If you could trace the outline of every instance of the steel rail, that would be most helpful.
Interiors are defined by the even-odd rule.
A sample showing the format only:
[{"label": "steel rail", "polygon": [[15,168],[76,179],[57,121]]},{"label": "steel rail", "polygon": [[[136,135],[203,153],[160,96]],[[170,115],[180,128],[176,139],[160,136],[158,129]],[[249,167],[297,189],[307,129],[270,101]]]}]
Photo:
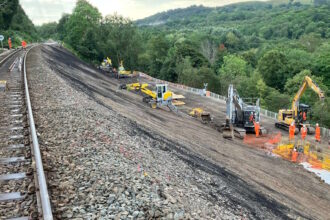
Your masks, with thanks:
[{"label": "steel rail", "polygon": [[37,174],[40,193],[41,202],[43,218],[45,220],[52,220],[53,218],[49,197],[46,180],[43,167],[40,150],[36,131],[33,115],[30,99],[28,85],[27,81],[26,66],[26,59],[28,54],[31,49],[35,47],[36,46],[32,46],[25,54],[24,59],[24,80],[27,110],[28,110],[28,117],[30,126],[30,130],[32,138],[33,145],[33,149],[36,165]]},{"label": "steel rail", "polygon": [[20,52],[20,49],[16,49],[15,51],[10,53],[5,57],[1,60],[0,61],[0,66],[8,59],[18,52],[19,50]]}]

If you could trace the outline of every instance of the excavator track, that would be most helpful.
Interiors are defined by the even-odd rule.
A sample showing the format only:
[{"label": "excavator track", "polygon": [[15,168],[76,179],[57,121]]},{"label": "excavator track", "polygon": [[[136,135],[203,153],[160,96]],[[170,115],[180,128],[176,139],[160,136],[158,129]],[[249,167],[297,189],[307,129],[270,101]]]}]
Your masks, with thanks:
[{"label": "excavator track", "polygon": [[229,139],[233,139],[235,136],[235,138],[244,139],[244,138],[246,135],[246,130],[243,128],[235,127],[224,124],[223,124],[220,130],[222,133],[224,138]]}]

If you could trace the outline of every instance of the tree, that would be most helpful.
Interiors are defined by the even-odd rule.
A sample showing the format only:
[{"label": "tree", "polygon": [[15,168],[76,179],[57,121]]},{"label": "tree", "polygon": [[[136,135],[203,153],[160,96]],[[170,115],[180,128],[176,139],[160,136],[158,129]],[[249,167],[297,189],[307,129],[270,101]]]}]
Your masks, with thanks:
[{"label": "tree", "polygon": [[97,44],[98,40],[97,32],[99,27],[99,23],[102,17],[99,11],[89,3],[85,0],[78,0],[72,14],[67,21],[65,25],[65,29],[67,33],[65,40],[67,42],[81,55],[85,58],[89,60],[94,60],[98,58],[97,52],[98,50]]},{"label": "tree", "polygon": [[60,20],[59,21],[56,29],[58,36],[60,40],[64,40],[64,39],[66,35],[66,29],[65,29],[67,21],[69,20],[70,16],[69,14],[63,14]]},{"label": "tree", "polygon": [[211,39],[210,38],[206,38],[200,43],[201,45],[201,52],[208,61],[212,64],[216,61],[217,55],[217,49],[218,49],[215,42]]},{"label": "tree", "polygon": [[293,76],[305,69],[311,68],[312,64],[312,54],[309,53],[304,50],[298,49],[291,49],[286,52],[287,66],[287,71],[291,77],[292,76]]},{"label": "tree", "polygon": [[276,112],[280,109],[285,109],[289,107],[290,105],[290,97],[286,94],[281,93],[277,90],[268,87],[267,92],[268,93],[263,100],[264,104],[264,105],[268,110]]},{"label": "tree", "polygon": [[228,85],[230,84],[234,84],[236,88],[237,87],[241,81],[245,79],[248,75],[248,70],[246,61],[239,57],[234,55],[229,55],[224,57],[224,62],[219,71],[220,80],[221,88],[220,90],[222,95],[227,93]]},{"label": "tree", "polygon": [[102,52],[102,56],[109,56],[113,61],[114,66],[118,66],[121,61],[125,61],[124,62],[125,67],[132,70],[138,67],[138,56],[141,50],[141,41],[140,36],[131,20],[130,20],[116,14],[111,16],[107,16],[103,19],[100,30],[99,35],[102,36],[100,42],[102,46],[100,46]]},{"label": "tree", "polygon": [[313,68],[313,73],[317,76],[323,77],[324,78],[324,82],[327,87],[330,88],[330,79],[329,75],[330,71],[330,44],[328,43],[324,43],[315,51],[314,55],[313,64],[314,64],[312,68]]},{"label": "tree", "polygon": [[[150,62],[150,70],[153,76],[159,76],[164,63],[168,54],[168,51],[170,47],[170,42],[162,35],[158,35],[152,37],[149,42],[149,50],[148,48],[149,57],[153,57],[152,58]],[[167,58],[167,65],[169,65],[169,61]],[[175,63],[175,59],[173,62]],[[163,74],[161,75],[165,75],[167,74]]]},{"label": "tree", "polygon": [[19,5],[19,1],[17,0],[2,0],[0,4],[0,30],[4,30],[9,29],[10,26],[13,18],[17,12],[18,7]]},{"label": "tree", "polygon": [[41,25],[43,26],[38,27],[37,30],[39,34],[39,36],[43,38],[44,39],[55,38],[56,40],[57,36],[57,28],[58,24],[55,22],[50,22],[52,23],[48,23]]},{"label": "tree", "polygon": [[184,84],[193,87],[199,87],[200,85],[200,78],[198,74],[198,70],[192,66],[190,59],[190,57],[186,57],[178,63],[176,67],[176,71],[178,74],[178,81],[180,84]]},{"label": "tree", "polygon": [[247,68],[247,62],[240,57],[235,55],[229,55],[224,57],[224,63],[219,70],[219,73],[222,75],[227,74],[225,75],[230,75],[234,77],[237,76],[244,76],[248,75]]},{"label": "tree", "polygon": [[272,50],[268,52],[259,60],[258,65],[258,70],[262,75],[264,80],[267,85],[280,90],[283,91],[284,85],[286,81],[290,76],[287,72],[287,62],[286,58],[284,54],[276,50]]},{"label": "tree", "polygon": [[329,115],[330,109],[330,98],[328,97],[326,97],[324,101],[318,101],[314,104],[313,109],[313,116],[312,120],[316,123],[318,123],[322,126],[329,128],[330,126],[330,113]]}]

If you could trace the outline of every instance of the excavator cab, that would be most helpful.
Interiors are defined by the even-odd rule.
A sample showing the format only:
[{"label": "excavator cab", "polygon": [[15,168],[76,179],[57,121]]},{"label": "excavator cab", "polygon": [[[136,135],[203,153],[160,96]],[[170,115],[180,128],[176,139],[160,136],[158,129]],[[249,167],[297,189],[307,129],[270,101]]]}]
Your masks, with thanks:
[{"label": "excavator cab", "polygon": [[299,123],[303,123],[307,122],[307,119],[311,119],[312,116],[311,111],[311,107],[309,105],[303,104],[299,104],[298,117],[298,119]]},{"label": "excavator cab", "polygon": [[165,84],[156,84],[156,90],[157,98],[156,96],[157,103],[161,103],[167,101],[171,101],[172,95],[172,93],[168,91],[168,86]]},{"label": "excavator cab", "polygon": [[[249,102],[240,98],[238,93],[236,89],[234,89],[231,83],[228,88],[228,97],[226,101],[226,122],[222,125],[221,129],[223,133],[223,138],[233,138],[234,136],[240,138],[244,138],[247,132],[255,132],[254,122],[260,122],[260,112],[259,99],[255,100],[249,98],[250,102]],[[260,134],[266,134],[266,130],[262,127],[260,127]]]},{"label": "excavator cab", "polygon": [[254,121],[257,122],[259,121],[259,112],[253,107],[255,106],[248,106],[246,110],[242,112],[244,112],[244,116],[243,123],[245,123],[241,126],[243,127],[249,132],[254,132]]}]

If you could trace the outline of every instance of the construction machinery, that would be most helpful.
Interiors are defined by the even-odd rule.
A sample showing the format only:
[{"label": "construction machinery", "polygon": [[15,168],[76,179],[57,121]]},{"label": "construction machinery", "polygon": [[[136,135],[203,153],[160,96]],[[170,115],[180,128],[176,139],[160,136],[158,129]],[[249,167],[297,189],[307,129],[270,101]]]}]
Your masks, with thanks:
[{"label": "construction machinery", "polygon": [[[255,132],[255,123],[260,123],[260,112],[259,99],[257,99],[256,104],[251,103],[247,104],[243,100],[239,95],[236,89],[230,83],[228,90],[228,96],[226,102],[226,123],[222,125],[221,130],[223,133],[223,137],[228,138],[233,138],[234,136],[240,138],[245,138],[246,132],[253,133]],[[260,134],[266,134],[265,128],[261,127],[259,129]]]},{"label": "construction machinery", "polygon": [[201,108],[193,108],[191,112],[190,111],[189,115],[196,118],[200,118],[201,119],[203,123],[207,123],[211,121],[211,118],[210,113],[205,111]]},{"label": "construction machinery", "polygon": [[123,63],[123,60],[122,62],[121,60],[120,65],[118,69],[118,72],[116,74],[117,78],[125,78],[132,77],[137,75],[137,74],[134,70],[133,73],[129,70],[125,70]]},{"label": "construction machinery", "polygon": [[296,131],[295,134],[299,132],[301,127],[306,126],[308,134],[314,134],[315,132],[315,128],[311,126],[308,119],[311,118],[311,110],[310,106],[303,104],[299,103],[300,98],[304,93],[308,86],[309,87],[316,93],[317,93],[320,99],[323,100],[325,96],[323,92],[319,87],[309,76],[305,76],[302,86],[301,86],[296,94],[293,99],[291,109],[280,109],[278,115],[278,120],[275,124],[276,127],[279,128],[286,130],[289,130],[290,124],[294,123],[296,127]]},{"label": "construction machinery", "polygon": [[156,91],[153,91],[148,88],[148,84],[146,83],[142,84],[138,83],[132,83],[130,84],[124,84],[120,86],[121,89],[125,89],[139,91],[142,93],[143,97],[143,102],[148,103],[153,108],[161,107],[162,106],[166,106],[171,110],[176,112],[178,111],[176,107],[177,106],[174,106],[172,102],[173,98],[173,94],[172,92],[168,90],[168,88],[167,84],[156,84]]},{"label": "construction machinery", "polygon": [[110,58],[108,56],[107,58],[103,60],[103,61],[99,67],[99,69],[100,69],[106,72],[111,72],[109,73],[113,72],[112,62]]}]

